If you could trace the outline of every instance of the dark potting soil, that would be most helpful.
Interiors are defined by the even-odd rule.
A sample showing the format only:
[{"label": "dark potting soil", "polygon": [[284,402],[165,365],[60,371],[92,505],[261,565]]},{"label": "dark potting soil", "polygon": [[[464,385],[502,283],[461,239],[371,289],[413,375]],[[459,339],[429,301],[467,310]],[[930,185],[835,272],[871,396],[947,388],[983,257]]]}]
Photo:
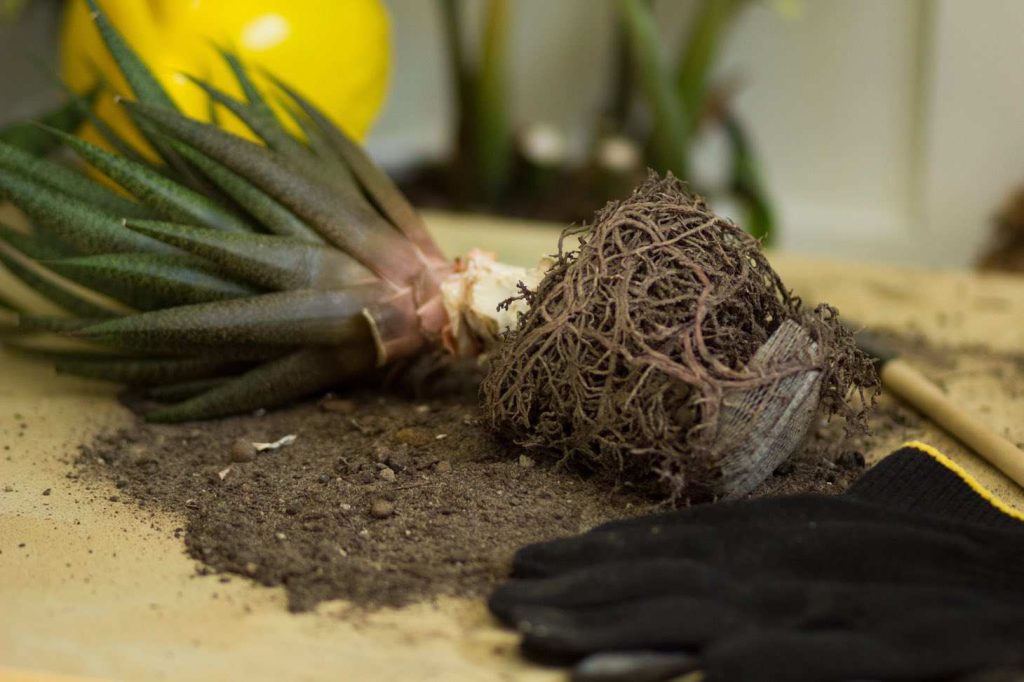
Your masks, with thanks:
[{"label": "dark potting soil", "polygon": [[[345,599],[365,607],[396,606],[438,595],[480,597],[505,575],[511,553],[524,544],[579,532],[605,520],[654,510],[660,503],[627,488],[617,489],[498,439],[480,422],[474,376],[461,376],[463,388],[418,401],[370,389],[266,413],[184,425],[136,424],[83,447],[79,463],[81,478],[110,477],[116,482],[119,502],[181,515],[180,534],[199,571],[237,573],[269,586],[284,585],[293,611],[309,610],[322,600]],[[893,429],[906,429],[917,417],[899,405],[889,404],[871,414],[869,436],[846,437],[839,423],[824,425],[754,495],[812,491],[840,493],[861,473],[872,439]],[[252,442],[272,442],[294,434],[293,444],[255,453]]]}]

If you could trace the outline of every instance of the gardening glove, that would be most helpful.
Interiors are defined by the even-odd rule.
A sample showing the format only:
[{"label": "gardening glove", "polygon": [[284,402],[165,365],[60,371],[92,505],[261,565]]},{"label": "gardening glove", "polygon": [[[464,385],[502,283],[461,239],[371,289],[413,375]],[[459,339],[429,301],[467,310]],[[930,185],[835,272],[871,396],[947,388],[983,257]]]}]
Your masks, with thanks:
[{"label": "gardening glove", "polygon": [[497,618],[521,631],[525,656],[548,663],[573,663],[575,680],[663,680],[700,669],[706,681],[933,680],[1024,665],[1024,517],[989,494],[955,464],[925,444],[910,443],[893,453],[840,496],[810,494],[726,502],[608,523],[580,535],[524,547],[514,557],[513,578],[493,592],[488,605]]}]

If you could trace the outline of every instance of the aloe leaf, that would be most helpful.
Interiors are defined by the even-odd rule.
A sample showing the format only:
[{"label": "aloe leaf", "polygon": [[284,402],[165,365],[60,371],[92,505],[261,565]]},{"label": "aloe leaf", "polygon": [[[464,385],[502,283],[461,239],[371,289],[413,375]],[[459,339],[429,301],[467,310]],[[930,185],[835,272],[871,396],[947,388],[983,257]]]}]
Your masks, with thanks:
[{"label": "aloe leaf", "polygon": [[30,261],[10,248],[0,248],[0,262],[11,274],[37,293],[73,315],[85,318],[107,318],[117,316],[120,312],[80,296],[71,286],[48,270]]},{"label": "aloe leaf", "polygon": [[70,147],[80,156],[137,197],[146,205],[168,220],[194,223],[227,231],[250,232],[251,228],[240,218],[207,197],[177,183],[149,167],[113,154],[78,138],[54,131]]},{"label": "aloe leaf", "polygon": [[176,402],[185,400],[207,392],[224,384],[231,379],[224,377],[217,377],[182,382],[161,386],[154,387],[146,391],[146,396],[153,400],[160,402]]},{"label": "aloe leaf", "polygon": [[176,110],[177,106],[156,77],[144,62],[130,46],[121,34],[113,25],[95,0],[87,0],[95,24],[109,52],[137,98],[150,103],[171,108]]},{"label": "aloe leaf", "polygon": [[30,332],[40,332],[61,333],[73,331],[101,322],[104,318],[87,318],[44,315],[22,314],[19,319],[19,326],[24,330]]},{"label": "aloe leaf", "polygon": [[340,169],[347,177],[349,182],[354,182],[354,177],[350,169],[334,150],[323,133],[310,118],[298,106],[295,102],[283,95],[275,95],[275,101],[287,113],[290,120],[297,125],[309,149],[318,159],[334,168]]},{"label": "aloe leaf", "polygon": [[344,160],[340,158],[322,132],[309,117],[305,115],[293,101],[282,95],[276,95],[275,100],[288,115],[290,120],[297,125],[301,132],[306,144],[317,163],[322,165],[324,170],[316,170],[316,176],[327,172],[334,183],[343,185],[347,191],[355,190],[362,201],[366,199],[351,170]]},{"label": "aloe leaf", "polygon": [[20,314],[15,310],[6,307],[0,304],[0,340],[26,333],[24,329],[20,326]]},{"label": "aloe leaf", "polygon": [[0,195],[13,203],[33,220],[39,223],[64,243],[82,253],[137,252],[171,253],[177,250],[160,242],[125,229],[120,218],[99,208],[27,179],[8,173],[0,173]]},{"label": "aloe leaf", "polygon": [[[15,174],[116,215],[138,217],[147,217],[151,214],[146,208],[85,176],[52,160],[37,158],[13,146],[0,142],[0,182],[3,176]],[[44,132],[38,128],[46,136],[57,140],[51,132]]]},{"label": "aloe leaf", "polygon": [[231,70],[246,99],[251,105],[269,112],[274,115],[272,110],[259,89],[252,80],[246,67],[234,52],[218,45],[213,45],[215,49]]},{"label": "aloe leaf", "polygon": [[378,287],[362,287],[344,291],[324,291],[302,290],[272,293],[252,297],[177,307],[138,314],[88,327],[77,333],[81,338],[128,349],[147,349],[151,351],[200,351],[226,345],[248,345],[284,348],[305,345],[337,346],[370,339],[370,329],[361,312],[370,303],[383,297]]},{"label": "aloe leaf", "polygon": [[420,216],[393,182],[370,158],[359,144],[338,127],[319,109],[290,86],[268,73],[268,78],[293,102],[308,119],[324,141],[343,162],[347,165],[367,194],[380,209],[383,214],[425,253],[443,257]]},{"label": "aloe leaf", "polygon": [[[47,154],[56,148],[57,144],[52,137],[42,132],[31,122],[17,122],[0,128],[0,141],[17,148],[33,156],[39,157]],[[76,95],[54,110],[43,115],[35,120],[52,128],[68,132],[76,131],[86,118],[83,108],[89,109],[99,92],[99,87],[95,87],[82,95]]]},{"label": "aloe leaf", "polygon": [[123,254],[105,254],[48,261],[43,264],[67,278],[138,308],[147,310],[171,306],[223,300],[255,294],[255,289],[219,276],[211,267],[189,255],[145,254],[127,253]]},{"label": "aloe leaf", "polygon": [[0,295],[0,338],[25,333],[20,324],[20,317],[23,312],[22,308]]},{"label": "aloe leaf", "polygon": [[[131,47],[94,0],[86,0],[99,33],[113,59],[136,97],[140,101],[178,111],[178,107],[146,64]],[[174,169],[189,184],[197,188],[201,187],[190,168],[154,134],[152,127],[146,122],[136,122],[140,132],[170,167]]]},{"label": "aloe leaf", "polygon": [[20,305],[16,304],[6,297],[0,294],[0,307],[13,312],[21,312],[22,308]]},{"label": "aloe leaf", "polygon": [[287,134],[287,130],[259,88],[255,85],[247,69],[238,56],[230,51],[218,46],[216,49],[232,71],[235,78],[249,104],[264,116],[273,119],[279,129],[283,130]]},{"label": "aloe leaf", "polygon": [[409,281],[420,268],[417,255],[407,241],[365,201],[357,201],[354,196],[311,177],[290,159],[261,146],[202,123],[188,119],[172,112],[138,103],[125,103],[130,111],[157,124],[170,135],[186,143],[245,177],[286,206],[329,241],[347,252],[379,275],[397,281]]},{"label": "aloe leaf", "polygon": [[288,133],[269,109],[262,110],[253,105],[244,103],[232,97],[204,80],[185,74],[190,81],[205,92],[211,100],[225,107],[241,120],[249,129],[273,149],[289,156],[300,157],[307,157],[311,154],[308,149]]},{"label": "aloe leaf", "polygon": [[279,359],[269,362],[192,399],[148,414],[146,419],[156,422],[174,422],[213,418],[236,413],[283,405],[333,387],[372,368],[375,354],[372,344],[363,343],[347,347],[344,353],[328,349],[303,349]]},{"label": "aloe leaf", "polygon": [[215,100],[209,97],[207,99],[207,110],[208,120],[214,125],[218,127],[223,127],[220,111]]},{"label": "aloe leaf", "polygon": [[35,235],[23,233],[0,222],[0,241],[8,244],[18,251],[35,260],[53,259],[72,255],[55,243],[41,239]]},{"label": "aloe leaf", "polygon": [[293,164],[309,177],[334,186],[340,190],[349,194],[354,201],[365,201],[357,191],[354,178],[345,164],[332,155],[320,157],[304,144],[296,139],[282,127],[271,111],[261,114],[248,105],[237,100],[201,80],[189,77],[197,86],[203,89],[211,97],[231,111],[272,149],[289,158]]},{"label": "aloe leaf", "polygon": [[[124,157],[140,163],[148,163],[144,156],[125,138],[104,120],[96,114],[93,108],[68,86],[60,81],[60,85],[71,99],[79,108],[82,114],[107,144],[119,154]],[[101,74],[97,74],[98,83],[97,87],[101,90],[109,90]]]},{"label": "aloe leaf", "polygon": [[249,366],[253,363],[229,359],[196,357],[182,358],[142,358],[106,357],[98,356],[58,359],[56,363],[57,373],[67,374],[133,385],[146,386],[202,379],[213,376],[236,372]]},{"label": "aloe leaf", "polygon": [[332,248],[278,235],[230,234],[214,230],[150,221],[129,221],[125,224],[131,229],[182,249],[214,263],[227,274],[268,289],[282,290],[299,289],[336,289],[378,281],[372,273],[349,256]]},{"label": "aloe leaf", "polygon": [[286,207],[236,173],[189,146],[176,141],[169,141],[174,149],[197,168],[222,191],[257,220],[260,225],[268,231],[280,235],[293,237],[309,242],[323,244],[324,240]]}]

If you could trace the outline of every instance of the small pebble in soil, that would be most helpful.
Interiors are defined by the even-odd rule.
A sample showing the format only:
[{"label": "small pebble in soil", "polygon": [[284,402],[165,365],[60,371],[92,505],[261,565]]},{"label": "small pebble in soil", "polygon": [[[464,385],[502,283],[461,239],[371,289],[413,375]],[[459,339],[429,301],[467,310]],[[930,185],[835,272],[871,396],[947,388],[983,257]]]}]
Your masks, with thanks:
[{"label": "small pebble in soil", "polygon": [[535,463],[532,458],[524,454],[519,456],[519,466],[523,468],[529,468],[533,467]]},{"label": "small pebble in soil", "polygon": [[394,482],[396,479],[396,475],[394,470],[389,467],[385,467],[379,471],[379,477],[383,480],[389,482]]},{"label": "small pebble in soil", "polygon": [[257,452],[255,445],[251,442],[244,439],[237,439],[232,444],[230,450],[230,461],[238,463],[250,462],[255,459]]},{"label": "small pebble in soil", "polygon": [[46,488],[42,493],[43,496],[48,496],[51,494],[52,490],[51,488]]},{"label": "small pebble in soil", "polygon": [[372,503],[370,513],[375,518],[382,519],[387,518],[393,515],[395,510],[393,503],[379,498]]},{"label": "small pebble in soil", "polygon": [[397,431],[395,435],[399,442],[415,447],[423,446],[433,441],[434,437],[428,430],[416,427],[407,427]]}]

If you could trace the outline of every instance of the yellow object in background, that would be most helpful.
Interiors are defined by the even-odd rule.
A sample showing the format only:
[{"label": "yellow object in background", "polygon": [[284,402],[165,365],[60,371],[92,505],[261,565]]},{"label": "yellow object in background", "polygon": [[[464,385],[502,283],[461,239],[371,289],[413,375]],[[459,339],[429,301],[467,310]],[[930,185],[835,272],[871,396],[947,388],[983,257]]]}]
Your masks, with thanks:
[{"label": "yellow object in background", "polygon": [[[213,46],[222,46],[235,51],[248,66],[263,66],[326,112],[334,121],[357,139],[363,139],[379,111],[385,95],[389,70],[389,20],[381,0],[99,0],[100,6],[154,73],[181,109],[191,117],[209,121],[208,97],[180,74],[197,76],[237,97],[244,99],[230,72]],[[68,0],[61,32],[61,67],[64,80],[77,91],[84,91],[95,84],[97,71],[118,93],[132,93],[102,43],[85,0]],[[97,103],[98,114],[133,144],[144,147],[141,137],[109,92]],[[251,138],[248,128],[222,107],[217,111],[223,128]],[[86,138],[99,143],[98,133],[89,126],[82,134]],[[251,74],[260,88],[267,86],[257,68]],[[292,127],[289,117],[271,101],[287,126]]]}]

